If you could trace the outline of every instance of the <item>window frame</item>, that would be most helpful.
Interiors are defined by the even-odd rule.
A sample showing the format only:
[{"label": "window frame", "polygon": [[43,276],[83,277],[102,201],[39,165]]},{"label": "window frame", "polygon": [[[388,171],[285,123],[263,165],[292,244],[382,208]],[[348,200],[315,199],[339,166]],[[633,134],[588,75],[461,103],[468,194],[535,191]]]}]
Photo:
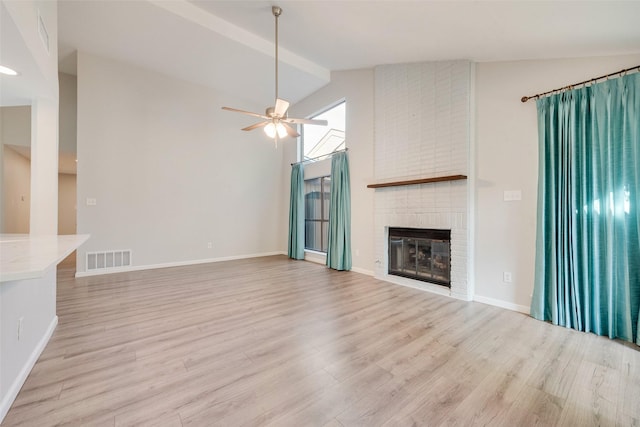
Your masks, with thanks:
[{"label": "window frame", "polygon": [[[328,247],[328,242],[324,241],[325,230],[328,230],[329,216],[329,205],[325,210],[325,200],[324,193],[328,194],[328,199],[326,203],[330,204],[331,192],[331,175],[325,175],[311,178],[304,180],[305,186],[305,216],[304,220],[305,224],[305,235],[304,250],[324,254],[328,253],[324,246]],[[316,180],[320,180],[320,218],[307,218],[307,212],[306,199],[307,193],[306,189],[307,183]],[[307,225],[310,223],[320,223],[320,249],[309,247],[307,241]],[[325,219],[325,211],[327,215]]]},{"label": "window frame", "polygon": [[[300,136],[298,139],[299,142],[298,147],[298,154],[297,158],[299,162],[310,161],[305,159],[305,125],[300,123],[299,128],[299,132]],[[312,114],[307,117],[309,119],[315,119],[319,116],[326,113],[342,104],[345,104],[345,136],[346,134],[346,98],[342,98],[342,99],[330,104],[326,107]],[[319,157],[323,158],[333,153],[333,152]],[[346,149],[346,135],[344,145]],[[315,160],[309,160],[312,162],[317,161]]]}]

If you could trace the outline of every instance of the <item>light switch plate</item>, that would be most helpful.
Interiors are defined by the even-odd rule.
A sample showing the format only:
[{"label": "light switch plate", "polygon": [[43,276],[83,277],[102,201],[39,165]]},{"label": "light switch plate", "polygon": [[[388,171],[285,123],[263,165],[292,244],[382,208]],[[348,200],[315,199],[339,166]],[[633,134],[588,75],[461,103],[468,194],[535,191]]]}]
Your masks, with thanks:
[{"label": "light switch plate", "polygon": [[505,190],[504,193],[504,201],[518,201],[522,199],[522,194],[521,190]]},{"label": "light switch plate", "polygon": [[97,204],[97,200],[94,198],[87,198],[86,201],[86,205],[89,206],[95,206]]}]

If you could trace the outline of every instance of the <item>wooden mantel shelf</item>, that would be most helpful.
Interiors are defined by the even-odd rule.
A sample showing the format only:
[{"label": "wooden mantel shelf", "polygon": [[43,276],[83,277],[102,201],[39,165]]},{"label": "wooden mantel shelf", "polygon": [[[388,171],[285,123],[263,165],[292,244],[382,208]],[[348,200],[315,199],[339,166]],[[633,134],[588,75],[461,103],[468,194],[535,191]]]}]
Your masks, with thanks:
[{"label": "wooden mantel shelf", "polygon": [[429,183],[450,181],[463,180],[467,179],[467,175],[449,175],[451,176],[446,176],[408,180],[389,182],[371,184],[367,185],[367,188],[376,188],[391,187],[412,185]]}]

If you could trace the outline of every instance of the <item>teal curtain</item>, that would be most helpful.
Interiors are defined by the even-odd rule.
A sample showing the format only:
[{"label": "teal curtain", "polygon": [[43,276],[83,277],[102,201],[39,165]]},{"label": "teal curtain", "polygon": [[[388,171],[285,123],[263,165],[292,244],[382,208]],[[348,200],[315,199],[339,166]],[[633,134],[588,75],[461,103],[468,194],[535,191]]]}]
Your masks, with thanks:
[{"label": "teal curtain", "polygon": [[640,151],[640,74],[636,73],[538,100],[539,163],[538,210],[535,283],[531,311],[533,317],[567,327],[633,342],[640,345],[639,329],[640,297]]},{"label": "teal curtain", "polygon": [[350,181],[348,159],[346,151],[332,155],[331,172],[331,187],[327,254],[326,261],[326,265],[333,269],[340,270],[350,270],[352,266],[351,247],[351,214],[350,191]]},{"label": "teal curtain", "polygon": [[304,259],[304,244],[305,246],[304,227],[305,214],[304,205],[304,170],[302,162],[292,165],[290,192],[289,230],[288,239],[288,257],[295,259]]}]

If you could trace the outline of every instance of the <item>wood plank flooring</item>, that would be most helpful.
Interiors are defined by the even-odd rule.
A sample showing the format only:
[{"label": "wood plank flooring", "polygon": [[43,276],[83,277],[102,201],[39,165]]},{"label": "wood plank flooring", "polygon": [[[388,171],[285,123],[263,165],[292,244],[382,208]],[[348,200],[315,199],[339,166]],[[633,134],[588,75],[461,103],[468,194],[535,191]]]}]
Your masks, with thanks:
[{"label": "wood plank flooring", "polygon": [[542,323],[524,315],[475,302],[465,302],[382,282],[358,273],[332,271],[318,265],[277,256],[261,258],[75,279],[67,268],[59,271],[58,296],[59,325],[5,419],[2,426],[264,426],[399,426],[480,425],[503,426],[640,426],[640,353],[638,347]]}]

